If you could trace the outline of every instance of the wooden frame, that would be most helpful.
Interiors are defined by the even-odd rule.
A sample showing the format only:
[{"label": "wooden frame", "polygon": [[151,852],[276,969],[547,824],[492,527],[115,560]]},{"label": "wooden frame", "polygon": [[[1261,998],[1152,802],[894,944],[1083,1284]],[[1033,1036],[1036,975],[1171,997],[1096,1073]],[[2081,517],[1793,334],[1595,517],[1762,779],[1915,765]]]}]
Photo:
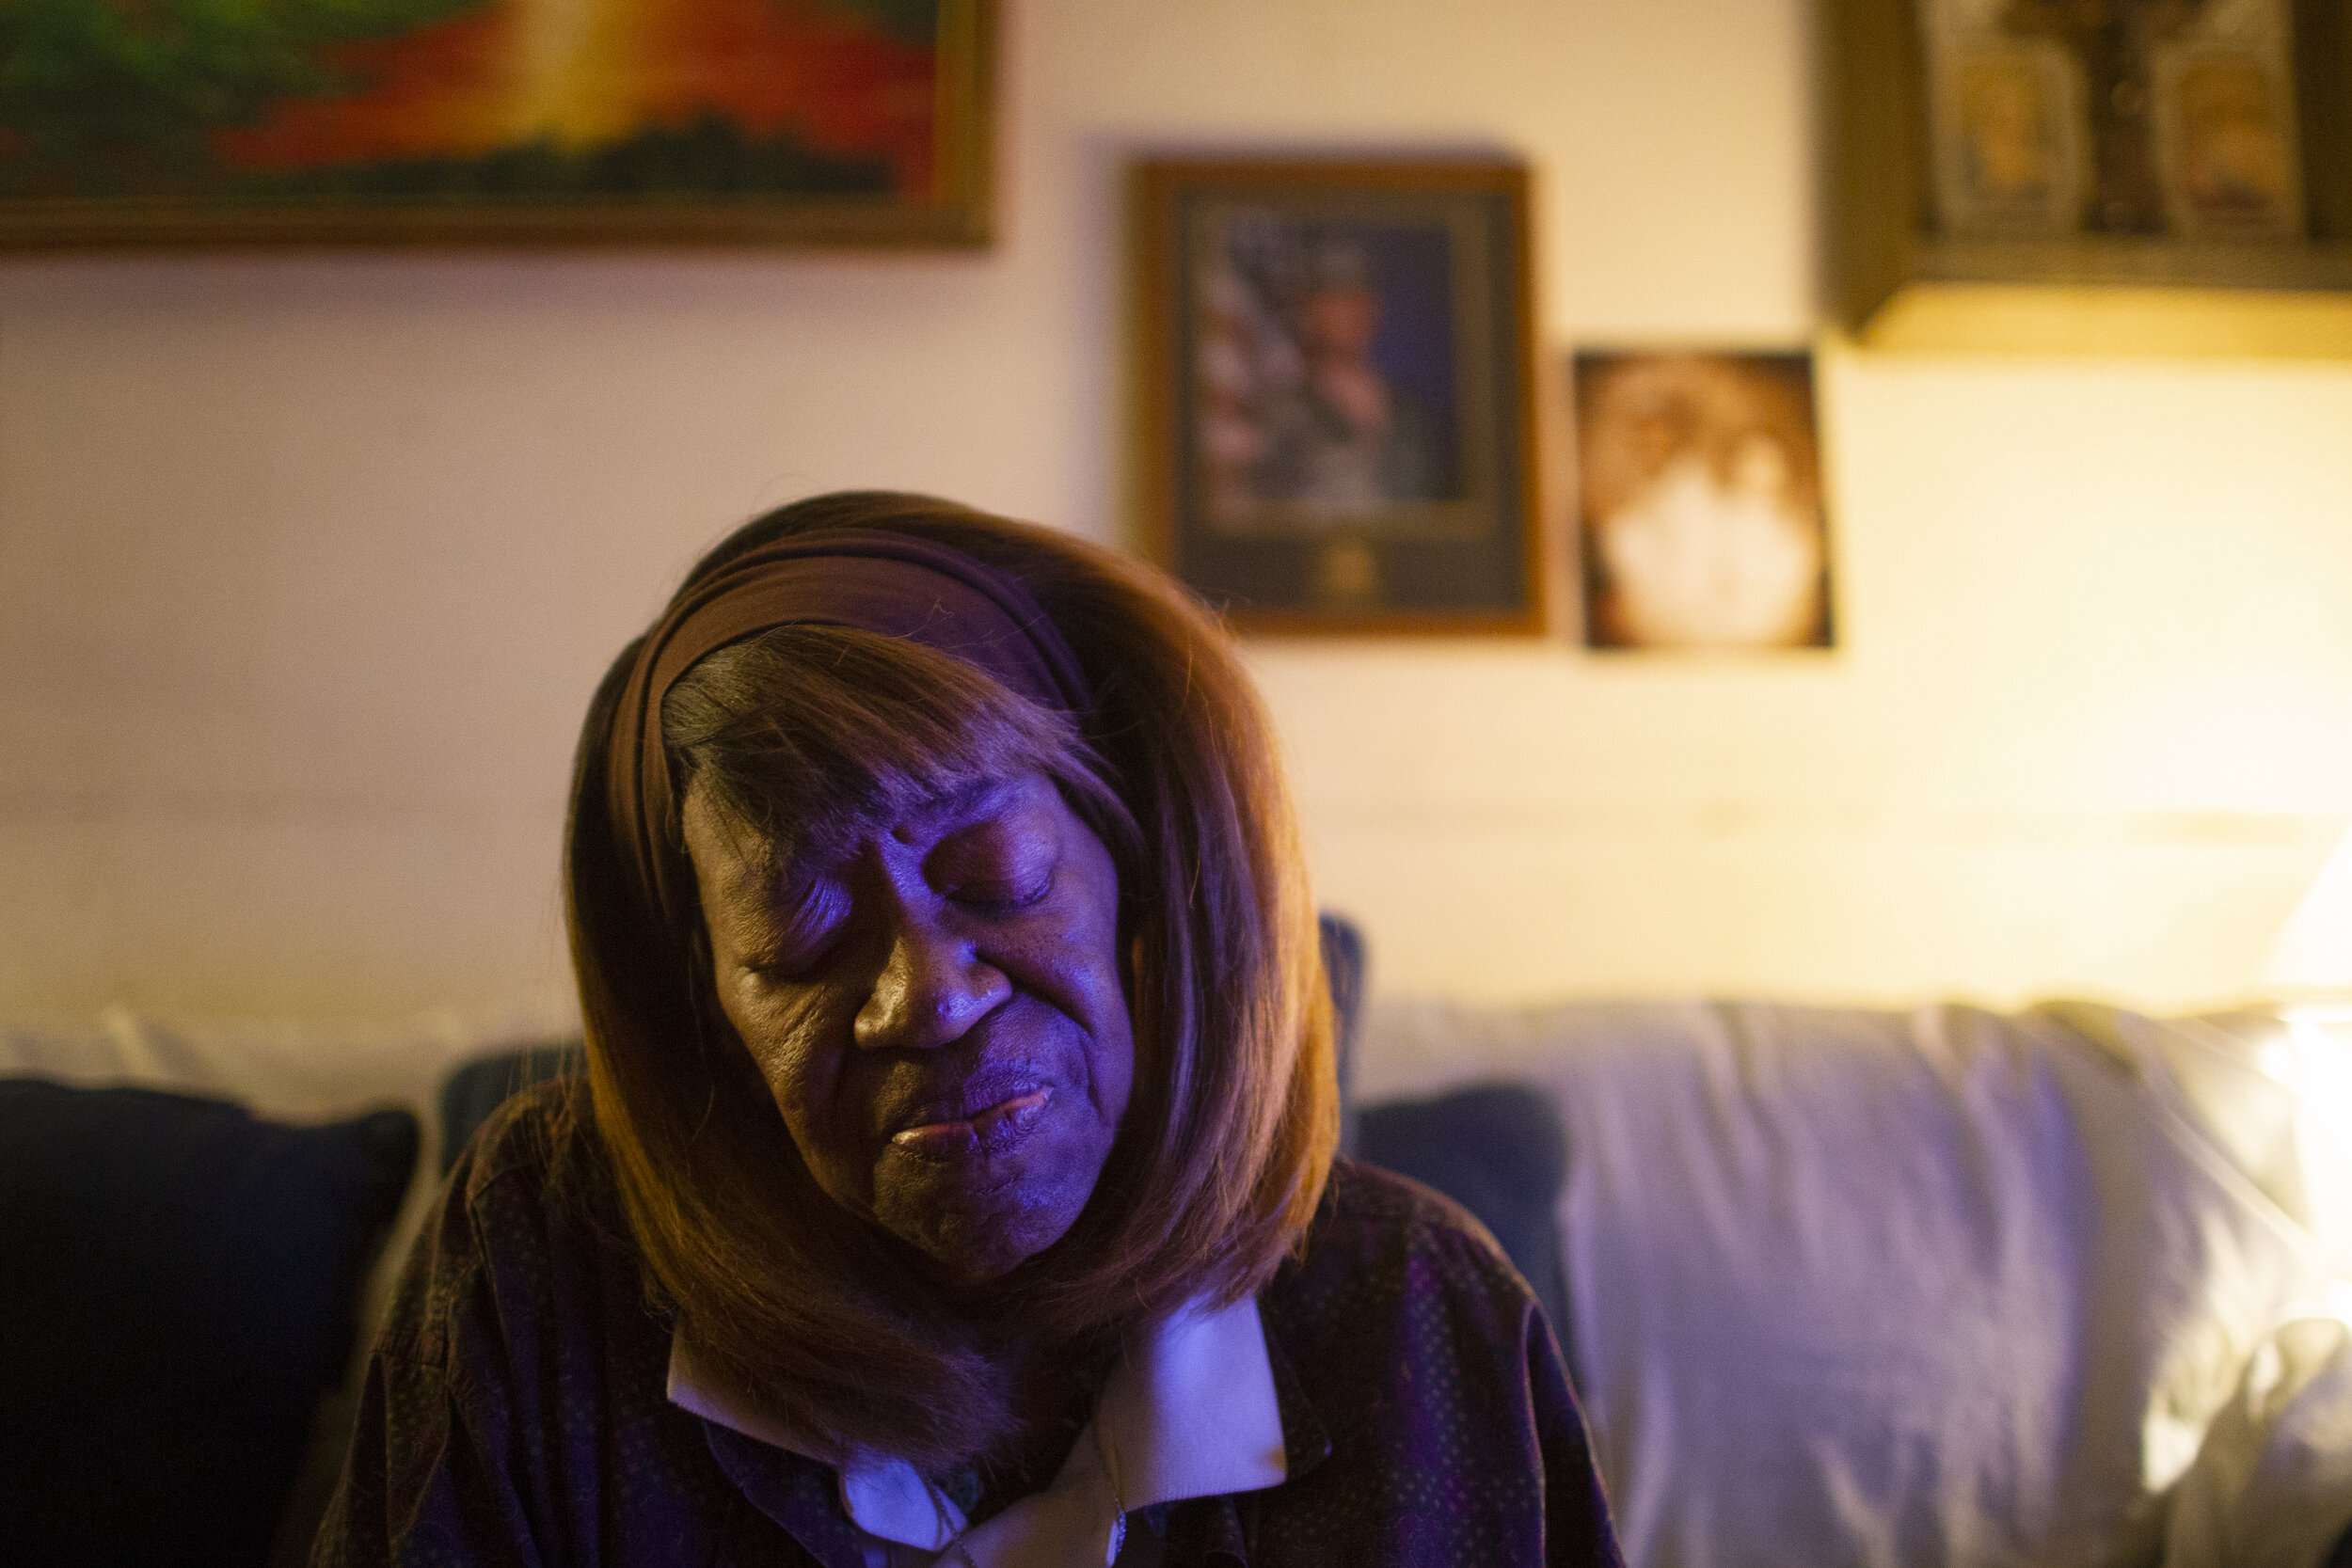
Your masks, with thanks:
[{"label": "wooden frame", "polygon": [[1539,633],[1545,626],[1545,588],[1535,480],[1527,171],[1515,162],[1433,159],[1406,161],[1154,161],[1138,166],[1133,182],[1141,509],[1154,557],[1226,610],[1239,628],[1263,632]]},{"label": "wooden frame", "polygon": [[2287,243],[2089,232],[2042,237],[1956,234],[1940,230],[1935,219],[1924,42],[1917,0],[1823,0],[1820,9],[1830,174],[1829,290],[1834,313],[1850,329],[1865,333],[1897,297],[1917,285],[2144,286],[2301,293],[2352,290],[2352,0],[2291,0],[2304,238]]},{"label": "wooden frame", "polygon": [[[109,195],[63,190],[55,166],[14,168],[0,155],[0,248],[495,245],[977,245],[990,238],[995,0],[937,0],[933,28],[886,18],[886,7],[836,0],[797,13],[827,47],[863,51],[866,68],[889,71],[896,129],[875,132],[872,105],[848,103],[835,143],[798,140],[800,101],[763,100],[759,126],[723,99],[652,103],[609,142],[556,140],[546,131],[520,131],[487,151],[381,153],[382,138],[425,135],[381,128],[401,108],[281,93],[250,109],[241,123],[184,131],[174,145],[203,150],[191,160],[139,163],[139,188]],[[382,10],[439,15],[375,46],[448,49],[467,43],[459,29],[520,31],[518,0],[377,0]],[[284,57],[302,70],[345,71],[383,99],[399,89],[398,65],[361,42],[285,41]],[[0,154],[26,157],[26,115],[65,109],[90,124],[110,111],[65,100],[33,110],[0,94]],[[370,145],[373,163],[288,163],[323,145]],[[784,59],[804,45],[781,24],[766,46]],[[909,84],[929,80],[929,114],[907,108]],[[745,88],[740,73],[713,94],[771,91],[763,81]],[[275,162],[255,172],[255,146]]]}]

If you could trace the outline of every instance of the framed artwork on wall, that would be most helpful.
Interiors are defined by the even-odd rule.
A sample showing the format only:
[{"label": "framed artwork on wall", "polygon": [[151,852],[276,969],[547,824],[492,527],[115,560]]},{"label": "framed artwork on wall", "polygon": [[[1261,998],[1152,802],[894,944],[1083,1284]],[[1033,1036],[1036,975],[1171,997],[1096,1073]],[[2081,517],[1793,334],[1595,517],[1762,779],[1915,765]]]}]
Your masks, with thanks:
[{"label": "framed artwork on wall", "polygon": [[1869,337],[1912,301],[1980,298],[2023,286],[2074,289],[2123,286],[2290,297],[2352,291],[2352,0],[1825,0],[1820,10],[1831,159],[1830,285],[1842,322]]},{"label": "framed artwork on wall", "polygon": [[2305,228],[2290,0],[2153,0],[2142,4],[2085,6],[2074,0],[1920,0],[1938,230],[1954,236],[2104,233],[2298,241]]},{"label": "framed artwork on wall", "polygon": [[22,0],[0,7],[0,245],[24,248],[151,245],[706,244],[978,244],[988,238],[993,0],[284,0],[267,7],[193,0]]},{"label": "framed artwork on wall", "polygon": [[1576,489],[1586,646],[1614,649],[1758,650],[1833,646],[1829,551],[1809,354],[1705,351],[1579,351],[1564,357],[1575,417]]},{"label": "framed artwork on wall", "polygon": [[1515,162],[1457,160],[1371,161],[1146,162],[1135,177],[1141,483],[1151,543],[1158,559],[1246,629],[1275,632],[1540,632],[1544,623],[1534,477],[1526,171]]}]

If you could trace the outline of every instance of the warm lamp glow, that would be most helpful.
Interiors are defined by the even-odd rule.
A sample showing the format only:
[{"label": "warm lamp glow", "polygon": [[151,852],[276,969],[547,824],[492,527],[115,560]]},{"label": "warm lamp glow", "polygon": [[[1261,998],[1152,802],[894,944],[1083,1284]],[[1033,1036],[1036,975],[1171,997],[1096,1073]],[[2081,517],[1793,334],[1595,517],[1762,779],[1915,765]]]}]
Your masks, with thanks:
[{"label": "warm lamp glow", "polygon": [[2264,990],[2281,1000],[2352,1004],[2352,833],[2346,833],[2275,939],[2258,981]]}]

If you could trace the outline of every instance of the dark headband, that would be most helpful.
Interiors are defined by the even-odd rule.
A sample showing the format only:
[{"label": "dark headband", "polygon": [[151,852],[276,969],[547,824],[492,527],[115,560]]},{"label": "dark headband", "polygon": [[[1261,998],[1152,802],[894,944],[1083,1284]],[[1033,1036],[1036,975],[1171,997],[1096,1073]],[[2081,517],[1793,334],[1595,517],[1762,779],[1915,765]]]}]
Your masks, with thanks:
[{"label": "dark headband", "polygon": [[669,689],[694,663],[718,648],[782,625],[836,626],[901,638],[966,661],[1025,697],[1063,714],[1086,709],[1086,688],[1077,661],[1059,632],[1019,579],[951,547],[903,534],[874,530],[836,529],[792,536],[748,551],[681,592],[640,646],[613,721],[609,751],[609,808],[617,847],[635,873],[641,894],[675,924],[691,914],[687,889],[673,886],[661,836],[673,814],[668,761],[660,728],[661,705]]}]

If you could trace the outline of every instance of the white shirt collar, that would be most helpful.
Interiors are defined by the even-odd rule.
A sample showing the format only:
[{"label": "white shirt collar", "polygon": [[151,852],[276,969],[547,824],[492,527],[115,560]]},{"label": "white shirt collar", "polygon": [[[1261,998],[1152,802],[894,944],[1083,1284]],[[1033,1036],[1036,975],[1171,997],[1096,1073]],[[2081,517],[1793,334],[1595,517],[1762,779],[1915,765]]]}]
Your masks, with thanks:
[{"label": "white shirt collar", "polygon": [[[1129,1344],[1107,1378],[1092,1421],[1050,1485],[966,1532],[963,1512],[903,1460],[884,1459],[854,1464],[840,1472],[841,1502],[854,1524],[871,1536],[937,1553],[957,1538],[978,1568],[1034,1563],[1107,1564],[1123,1524],[1117,1498],[1131,1512],[1160,1502],[1260,1490],[1280,1483],[1287,1474],[1283,1436],[1262,1323],[1254,1299],[1219,1310],[1187,1307]],[[696,1365],[683,1337],[673,1334],[667,1396],[681,1409],[772,1445],[806,1454],[810,1446],[772,1415],[723,1393]]]}]

